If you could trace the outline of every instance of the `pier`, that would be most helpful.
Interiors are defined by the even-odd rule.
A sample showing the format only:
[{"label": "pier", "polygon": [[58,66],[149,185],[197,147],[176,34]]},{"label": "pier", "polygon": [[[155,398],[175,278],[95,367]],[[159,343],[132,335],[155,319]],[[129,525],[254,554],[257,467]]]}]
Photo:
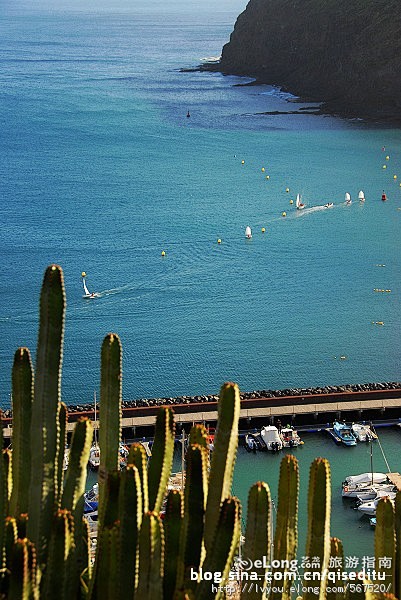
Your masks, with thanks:
[{"label": "pier", "polygon": [[[330,428],[335,420],[375,422],[376,427],[399,423],[401,412],[401,388],[363,391],[348,391],[323,394],[295,395],[268,397],[250,397],[241,398],[240,429],[247,430],[269,424],[273,424],[279,419],[287,422],[301,430],[305,428],[314,429]],[[211,400],[200,402],[172,403],[167,401],[161,406],[168,406],[173,409],[176,423],[181,427],[188,428],[194,423],[204,423],[211,427],[215,426],[217,419],[217,396]],[[147,433],[154,425],[159,405],[122,407],[122,427],[128,438]],[[94,408],[91,410],[69,412],[68,419],[67,432],[71,434],[75,423],[80,417],[90,418],[96,430],[100,422],[95,418]],[[3,418],[3,432],[5,439],[12,436],[12,418]]]}]

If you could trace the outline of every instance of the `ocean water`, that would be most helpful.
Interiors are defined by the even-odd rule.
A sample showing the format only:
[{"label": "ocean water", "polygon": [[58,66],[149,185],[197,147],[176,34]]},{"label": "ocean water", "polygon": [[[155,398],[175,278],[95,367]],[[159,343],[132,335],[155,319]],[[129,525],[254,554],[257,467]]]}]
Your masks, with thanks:
[{"label": "ocean water", "polygon": [[[360,121],[290,112],[307,106],[275,87],[246,85],[249,79],[189,70],[207,58],[218,56],[246,2],[221,2],[217,13],[212,2],[185,6],[183,2],[87,3],[48,4],[6,0],[0,8],[2,31],[0,46],[0,175],[1,197],[0,242],[0,406],[10,404],[12,355],[19,346],[27,346],[35,353],[40,285],[46,266],[54,261],[64,268],[67,302],[62,395],[67,403],[89,401],[99,384],[100,345],[109,330],[120,334],[123,346],[123,399],[216,392],[225,380],[236,380],[243,390],[394,380],[400,380],[400,308],[401,130]],[[85,270],[89,289],[101,294],[94,302],[82,300],[81,272]],[[300,192],[308,209],[297,214],[290,202]],[[351,192],[353,205],[344,206],[344,193]],[[358,190],[365,190],[366,203],[357,202]],[[245,226],[253,228],[253,239],[245,240]],[[336,204],[331,210],[320,207],[328,201]],[[384,188],[389,201],[379,201]]]}]

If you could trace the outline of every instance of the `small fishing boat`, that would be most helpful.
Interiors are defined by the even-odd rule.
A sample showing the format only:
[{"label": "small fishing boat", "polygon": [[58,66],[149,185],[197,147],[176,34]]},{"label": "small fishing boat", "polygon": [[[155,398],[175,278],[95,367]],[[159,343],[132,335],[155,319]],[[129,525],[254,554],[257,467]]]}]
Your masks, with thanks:
[{"label": "small fishing boat", "polygon": [[386,492],[372,500],[360,503],[358,506],[354,507],[359,511],[368,516],[374,517],[376,514],[377,506],[379,502],[382,498],[389,498],[390,500],[394,500],[396,496],[396,492]]},{"label": "small fishing boat", "polygon": [[297,432],[293,427],[288,426],[281,429],[279,435],[282,441],[284,447],[296,447],[304,443],[300,438]]},{"label": "small fishing boat", "polygon": [[82,274],[83,286],[84,290],[84,294],[82,297],[85,299],[92,299],[98,297],[98,294],[89,292],[88,288],[86,284],[86,274],[84,271]]},{"label": "small fishing boat", "polygon": [[346,193],[345,194],[345,202],[348,206],[349,205],[352,203],[351,196],[348,192]]},{"label": "small fishing boat", "polygon": [[95,441],[92,446],[90,450],[88,463],[90,468],[93,470],[98,470],[100,465],[100,449],[99,445],[97,441]]},{"label": "small fishing boat", "polygon": [[252,238],[252,234],[251,227],[249,226],[247,226],[245,230],[245,236],[247,239],[251,239]]},{"label": "small fishing boat", "polygon": [[361,189],[358,194],[358,198],[360,202],[364,202],[365,200],[365,196],[363,191]]},{"label": "small fishing boat", "polygon": [[333,429],[334,433],[338,436],[343,444],[347,446],[355,446],[357,442],[355,437],[350,426],[349,426],[344,423],[340,423],[336,421],[333,425]]},{"label": "small fishing boat", "polygon": [[273,426],[266,426],[262,428],[260,435],[263,441],[266,446],[267,450],[275,451],[279,451],[283,448],[283,444],[282,440],[279,435],[277,427]]},{"label": "small fishing boat", "polygon": [[297,194],[296,199],[296,206],[297,210],[301,210],[305,208],[305,204],[302,202],[301,195],[299,194]]},{"label": "small fishing boat", "polygon": [[363,442],[367,442],[372,441],[377,439],[377,435],[371,430],[369,425],[357,423],[352,423],[352,431],[358,441]]},{"label": "small fishing boat", "polygon": [[244,442],[245,449],[249,452],[256,453],[258,451],[262,451],[266,450],[266,445],[262,438],[260,433],[249,433],[245,435]]}]

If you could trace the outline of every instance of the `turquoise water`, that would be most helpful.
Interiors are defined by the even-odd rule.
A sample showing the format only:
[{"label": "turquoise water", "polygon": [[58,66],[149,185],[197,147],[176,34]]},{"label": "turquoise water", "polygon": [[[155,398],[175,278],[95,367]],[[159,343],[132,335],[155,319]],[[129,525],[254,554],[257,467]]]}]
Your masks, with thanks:
[{"label": "turquoise water", "polygon": [[[98,385],[100,344],[107,331],[119,332],[123,343],[124,399],[216,392],[223,381],[233,379],[245,390],[400,379],[399,343],[400,311],[401,130],[325,116],[261,114],[273,110],[295,110],[285,94],[268,86],[242,86],[249,80],[199,72],[179,72],[221,52],[243,2],[214,14],[211,5],[184,8],[181,2],[164,3],[164,14],[157,13],[161,3],[102,4],[97,12],[90,3],[86,12],[76,2],[51,9],[43,1],[34,8],[20,1],[4,4],[0,10],[3,28],[0,50],[1,188],[0,261],[0,397],[2,406],[9,404],[11,356],[21,344],[36,350],[38,292],[46,264],[57,261],[64,269],[68,301],[63,374],[63,399],[68,403],[91,400]],[[300,191],[309,208],[333,201],[334,209],[296,212],[288,201]],[[88,272],[88,287],[102,295],[94,302],[83,301],[80,274]],[[355,200],[349,208],[342,204],[346,190]],[[360,188],[366,193],[364,206],[355,201]],[[253,240],[244,240],[245,226],[253,227]],[[383,187],[389,197],[387,204],[379,201]],[[391,289],[391,293],[375,293],[374,288]]]}]

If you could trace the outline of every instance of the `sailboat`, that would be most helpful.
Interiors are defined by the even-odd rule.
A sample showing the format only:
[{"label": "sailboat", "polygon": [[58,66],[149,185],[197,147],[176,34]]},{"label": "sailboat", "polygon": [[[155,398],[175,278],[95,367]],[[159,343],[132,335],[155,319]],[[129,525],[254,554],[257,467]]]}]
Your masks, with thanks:
[{"label": "sailboat", "polygon": [[365,200],[364,192],[361,190],[358,195],[359,200],[360,202],[364,202]]},{"label": "sailboat", "polygon": [[247,239],[251,239],[252,237],[252,232],[250,226],[247,226],[245,230],[245,236]]},{"label": "sailboat", "polygon": [[84,272],[82,272],[82,276],[84,292],[85,292],[83,296],[82,297],[86,299],[92,299],[98,297],[98,294],[94,293],[90,293],[87,287],[86,282],[86,273]]},{"label": "sailboat", "polygon": [[348,205],[350,205],[352,202],[350,194],[348,192],[346,193],[345,194],[345,203]]},{"label": "sailboat", "polygon": [[300,194],[297,194],[296,201],[296,207],[299,211],[300,210],[306,207],[304,203],[302,203]]}]

